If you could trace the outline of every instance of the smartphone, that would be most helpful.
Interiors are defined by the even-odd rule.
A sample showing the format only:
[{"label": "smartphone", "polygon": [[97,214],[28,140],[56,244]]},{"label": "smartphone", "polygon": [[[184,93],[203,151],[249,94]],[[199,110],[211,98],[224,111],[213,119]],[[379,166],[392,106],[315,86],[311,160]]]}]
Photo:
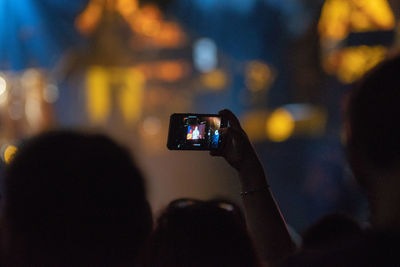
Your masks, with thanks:
[{"label": "smartphone", "polygon": [[181,113],[176,113],[171,115],[170,120],[167,147],[171,150],[215,150],[219,148],[222,141],[222,137],[218,130],[221,128],[226,127],[223,118],[217,114],[203,114]]}]

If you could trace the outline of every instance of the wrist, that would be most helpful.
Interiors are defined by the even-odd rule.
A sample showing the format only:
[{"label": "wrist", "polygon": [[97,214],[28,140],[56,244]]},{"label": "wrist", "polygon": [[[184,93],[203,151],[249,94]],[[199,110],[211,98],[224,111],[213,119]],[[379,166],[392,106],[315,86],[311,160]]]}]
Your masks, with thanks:
[{"label": "wrist", "polygon": [[243,191],[249,191],[254,190],[259,188],[263,188],[268,186],[265,173],[263,168],[260,162],[257,160],[256,162],[252,161],[242,165],[239,171],[239,179],[241,184],[242,190]]}]

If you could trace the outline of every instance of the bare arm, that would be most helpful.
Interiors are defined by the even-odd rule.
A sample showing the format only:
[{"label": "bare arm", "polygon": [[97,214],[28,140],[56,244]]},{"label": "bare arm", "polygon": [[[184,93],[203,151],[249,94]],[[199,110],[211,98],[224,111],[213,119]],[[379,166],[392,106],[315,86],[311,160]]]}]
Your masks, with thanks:
[{"label": "bare arm", "polygon": [[218,151],[212,151],[211,154],[215,156],[223,156],[231,166],[233,166],[238,172],[243,194],[242,199],[244,204],[248,227],[255,244],[258,253],[262,260],[272,265],[276,265],[294,252],[295,246],[291,238],[287,229],[286,224],[272,193],[269,189],[264,170],[260,161],[244,130],[240,127],[240,122],[232,112],[228,110],[224,110],[219,113],[229,121],[230,127],[222,130],[225,138],[223,148]]}]

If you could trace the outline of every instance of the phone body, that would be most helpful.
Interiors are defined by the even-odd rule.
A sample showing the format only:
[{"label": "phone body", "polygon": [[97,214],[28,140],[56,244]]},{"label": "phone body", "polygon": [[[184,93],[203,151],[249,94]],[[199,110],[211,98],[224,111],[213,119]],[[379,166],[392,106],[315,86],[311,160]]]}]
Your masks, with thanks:
[{"label": "phone body", "polygon": [[169,132],[168,135],[167,148],[171,150],[217,150],[221,145],[222,137],[219,131],[220,128],[226,127],[224,119],[219,114],[205,114],[183,113],[175,113],[170,116]]}]

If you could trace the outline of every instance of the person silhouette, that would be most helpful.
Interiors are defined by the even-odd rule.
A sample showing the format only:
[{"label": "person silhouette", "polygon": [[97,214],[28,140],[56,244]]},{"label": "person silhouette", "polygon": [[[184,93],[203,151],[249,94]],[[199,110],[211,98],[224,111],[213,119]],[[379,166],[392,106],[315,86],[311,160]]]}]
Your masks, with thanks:
[{"label": "person silhouette", "polygon": [[12,161],[5,169],[4,194],[2,205],[2,240],[3,248],[2,259],[3,266],[132,266],[137,263],[143,246],[152,228],[152,216],[145,192],[143,176],[126,149],[122,147],[104,135],[59,130],[41,134],[25,141],[21,144]]}]

